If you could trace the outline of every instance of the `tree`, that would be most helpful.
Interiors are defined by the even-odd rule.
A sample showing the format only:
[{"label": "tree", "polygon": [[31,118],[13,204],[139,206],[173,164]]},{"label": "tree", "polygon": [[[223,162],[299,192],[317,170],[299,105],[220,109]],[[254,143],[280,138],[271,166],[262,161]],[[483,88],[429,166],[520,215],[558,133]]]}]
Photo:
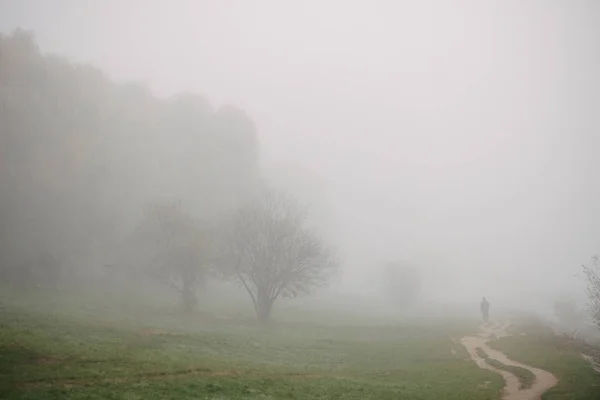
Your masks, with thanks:
[{"label": "tree", "polygon": [[294,199],[284,193],[276,191],[266,191],[264,195],[235,212],[225,238],[227,261],[233,274],[251,297],[258,320],[263,324],[269,321],[274,302],[279,298],[293,298],[302,294],[310,294],[328,283],[337,270],[338,265],[330,250],[316,234],[304,226],[306,212],[298,207]]},{"label": "tree", "polygon": [[183,94],[169,99],[157,98],[144,85],[111,81],[107,75],[92,66],[74,64],[63,58],[41,53],[31,33],[18,30],[10,35],[0,35],[0,276],[16,273],[22,279],[29,279],[26,270],[21,275],[16,270],[30,262],[34,255],[46,252],[57,258],[66,272],[60,275],[61,279],[85,278],[90,271],[117,258],[115,252],[130,233],[140,206],[163,194],[184,200],[193,215],[207,218],[236,209],[248,197],[260,180],[258,135],[252,120],[241,110],[225,105],[214,111],[206,98],[193,94]]},{"label": "tree", "polygon": [[133,247],[133,252],[145,254],[144,259],[137,262],[145,262],[149,268],[150,275],[174,289],[180,296],[182,305],[187,312],[193,312],[197,307],[198,303],[195,289],[206,281],[211,261],[211,236],[207,229],[201,230],[190,215],[184,212],[179,202],[160,202],[150,205],[145,212],[143,221],[136,229],[130,243]]},{"label": "tree", "polygon": [[420,293],[421,287],[421,281],[417,270],[413,267],[396,262],[389,262],[385,267],[383,276],[384,280],[385,290],[389,298],[394,302],[395,306],[406,308],[413,304],[417,299]]},{"label": "tree", "polygon": [[583,269],[587,283],[588,295],[590,303],[590,309],[593,320],[596,325],[600,328],[600,260],[598,256],[593,256],[591,265],[585,266],[584,264]]}]

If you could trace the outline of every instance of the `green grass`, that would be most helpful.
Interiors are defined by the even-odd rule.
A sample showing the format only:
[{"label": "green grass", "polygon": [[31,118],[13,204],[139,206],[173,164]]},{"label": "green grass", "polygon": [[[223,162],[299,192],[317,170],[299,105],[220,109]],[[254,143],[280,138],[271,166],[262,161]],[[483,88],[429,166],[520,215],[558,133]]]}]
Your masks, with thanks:
[{"label": "green grass", "polygon": [[13,399],[403,399],[496,399],[503,383],[493,372],[481,370],[469,360],[465,350],[450,339],[472,329],[470,325],[449,324],[343,325],[280,323],[265,331],[250,321],[220,320],[201,314],[192,318],[173,312],[149,310],[131,303],[122,303],[114,296],[101,299],[91,295],[72,297],[32,293],[25,298],[0,292],[0,398]]},{"label": "green grass", "polygon": [[531,366],[543,369],[555,374],[559,381],[557,385],[551,389],[543,396],[543,400],[595,400],[600,399],[600,375],[594,372],[588,363],[575,351],[560,345],[560,341],[549,335],[508,336],[489,344],[490,346],[505,353],[510,358]]},{"label": "green grass", "polygon": [[[423,399],[490,400],[499,398],[504,383],[499,375],[477,367],[456,339],[475,330],[477,326],[463,321],[410,321],[390,323],[349,319],[353,323],[303,323],[292,315],[265,330],[243,315],[234,318],[216,317],[207,311],[190,317],[182,315],[170,306],[138,300],[132,296],[104,295],[96,293],[55,295],[39,292],[18,295],[0,289],[0,399],[247,399]],[[585,376],[576,382],[591,384]]]},{"label": "green grass", "polygon": [[[305,339],[301,331],[268,333],[258,331],[241,333],[224,327],[222,332],[206,332],[174,334],[147,333],[126,327],[114,327],[64,320],[32,314],[14,313],[4,310],[2,315],[3,324],[0,336],[0,364],[5,398],[43,399],[48,398],[146,398],[179,399],[193,398],[252,399],[280,398],[331,399],[339,398],[374,399],[398,398],[417,399],[443,398],[450,399],[493,399],[502,383],[493,375],[480,370],[464,358],[453,356],[449,349],[462,350],[448,339],[437,335],[414,337],[391,338],[393,332],[384,328],[377,340],[366,339],[358,332],[322,331],[317,335],[307,331]],[[478,387],[480,382],[490,380],[496,384],[484,389]]]},{"label": "green grass", "polygon": [[511,373],[519,379],[520,385],[520,389],[526,389],[531,388],[535,379],[535,375],[530,371],[526,369],[520,367],[512,366],[507,365],[497,360],[490,358],[487,353],[480,348],[476,349],[478,355],[485,360],[487,364],[497,369],[503,370]]}]

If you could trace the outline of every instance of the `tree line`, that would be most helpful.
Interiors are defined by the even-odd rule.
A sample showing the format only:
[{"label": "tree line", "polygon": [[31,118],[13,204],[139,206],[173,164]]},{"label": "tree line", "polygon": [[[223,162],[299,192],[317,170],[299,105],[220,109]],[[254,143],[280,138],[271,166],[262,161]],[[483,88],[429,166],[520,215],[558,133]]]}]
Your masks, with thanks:
[{"label": "tree line", "polygon": [[126,265],[138,268],[141,274],[148,274],[179,293],[182,307],[190,313],[198,307],[196,291],[209,277],[236,281],[248,293],[259,321],[268,322],[275,301],[281,298],[292,298],[302,294],[310,294],[327,283],[336,274],[338,265],[330,248],[326,246],[317,234],[305,226],[306,213],[291,196],[283,192],[271,189],[264,189],[252,199],[221,219],[210,221],[198,221],[185,212],[180,202],[175,201],[152,204],[147,210],[141,223],[133,232],[123,249],[132,255],[124,258]]},{"label": "tree line", "polygon": [[118,84],[94,66],[74,64],[61,57],[42,53],[30,32],[18,30],[9,35],[0,35],[0,225],[0,274],[3,282],[20,287],[35,285],[56,285],[62,280],[86,276],[98,266],[149,276],[178,291],[185,310],[192,311],[197,307],[196,289],[209,277],[236,280],[247,292],[261,321],[267,322],[274,302],[278,299],[311,292],[326,283],[338,268],[332,254],[317,233],[307,229],[305,211],[290,195],[269,187],[261,175],[258,133],[252,121],[242,110],[228,105],[214,109],[204,97],[187,93],[164,99],[156,97],[143,85],[134,83]]},{"label": "tree line", "polygon": [[[0,37],[0,278],[3,283],[19,287],[37,285],[56,286],[66,279],[83,279],[97,266],[149,276],[179,292],[182,306],[190,312],[197,307],[196,290],[210,277],[237,281],[248,294],[260,320],[267,321],[275,300],[310,293],[326,283],[338,268],[331,251],[305,223],[306,212],[290,195],[268,188],[259,169],[260,156],[258,135],[252,120],[241,110],[231,106],[212,107],[204,97],[186,92],[166,99],[156,97],[144,85],[133,83],[117,84],[94,66],[74,64],[61,57],[42,53],[30,32],[19,30]],[[413,272],[396,267],[385,270],[389,293],[401,303],[408,302],[420,285]],[[584,268],[593,319],[600,327],[600,264],[597,259]],[[403,282],[410,287],[397,290]]]}]

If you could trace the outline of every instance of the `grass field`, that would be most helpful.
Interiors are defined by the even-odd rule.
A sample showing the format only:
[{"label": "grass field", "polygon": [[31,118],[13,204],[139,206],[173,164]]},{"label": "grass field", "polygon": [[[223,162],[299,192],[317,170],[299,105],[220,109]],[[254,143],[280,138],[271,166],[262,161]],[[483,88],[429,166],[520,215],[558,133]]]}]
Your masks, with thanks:
[{"label": "grass field", "polygon": [[590,366],[575,349],[563,345],[563,341],[549,335],[529,335],[525,336],[514,336],[502,338],[495,342],[490,343],[490,346],[505,353],[509,357],[531,366],[544,369],[553,373],[559,380],[558,384],[544,395],[543,400],[589,400],[600,399],[600,375],[594,372]]},{"label": "grass field", "polygon": [[[112,296],[30,294],[26,296],[0,292],[0,399],[333,399],[454,399],[469,400],[498,399],[503,385],[501,378],[493,372],[479,369],[469,358],[464,348],[453,340],[476,328],[468,322],[413,322],[402,324],[331,324],[279,323],[269,329],[260,328],[249,320],[216,318],[206,314],[190,317],[166,310],[148,309],[141,305],[125,307]],[[592,377],[585,369],[585,363],[574,356],[556,351],[545,361],[538,352],[549,350],[536,347],[524,355],[522,362],[539,361],[565,373],[580,373],[574,383],[592,385]],[[512,349],[521,344],[503,340],[496,345]],[[559,366],[561,360],[566,360],[567,366]]]}]

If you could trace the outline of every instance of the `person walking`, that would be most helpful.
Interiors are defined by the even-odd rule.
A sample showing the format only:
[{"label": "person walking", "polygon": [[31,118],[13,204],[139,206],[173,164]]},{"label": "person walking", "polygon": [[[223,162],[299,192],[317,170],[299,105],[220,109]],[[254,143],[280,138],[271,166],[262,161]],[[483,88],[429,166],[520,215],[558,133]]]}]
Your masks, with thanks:
[{"label": "person walking", "polygon": [[487,323],[489,319],[489,314],[490,304],[484,296],[483,298],[480,307],[482,315],[484,322],[486,322]]}]

